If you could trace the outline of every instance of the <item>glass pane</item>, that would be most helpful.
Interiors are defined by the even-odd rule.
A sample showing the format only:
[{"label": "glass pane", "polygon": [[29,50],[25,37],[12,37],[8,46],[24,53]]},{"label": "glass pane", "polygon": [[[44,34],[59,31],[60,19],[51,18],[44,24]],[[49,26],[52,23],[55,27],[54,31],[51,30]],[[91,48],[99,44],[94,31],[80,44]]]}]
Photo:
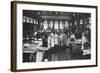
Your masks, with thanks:
[{"label": "glass pane", "polygon": [[47,21],[44,21],[43,25],[45,30],[46,28],[47,30],[48,26]]},{"label": "glass pane", "polygon": [[57,29],[58,29],[58,21],[55,21],[54,28]]},{"label": "glass pane", "polygon": [[80,20],[80,24],[83,24],[83,20]]},{"label": "glass pane", "polygon": [[53,21],[50,21],[50,27],[52,30],[53,26]]},{"label": "glass pane", "polygon": [[61,29],[65,28],[63,27],[63,23],[64,22],[60,21],[60,29]]}]

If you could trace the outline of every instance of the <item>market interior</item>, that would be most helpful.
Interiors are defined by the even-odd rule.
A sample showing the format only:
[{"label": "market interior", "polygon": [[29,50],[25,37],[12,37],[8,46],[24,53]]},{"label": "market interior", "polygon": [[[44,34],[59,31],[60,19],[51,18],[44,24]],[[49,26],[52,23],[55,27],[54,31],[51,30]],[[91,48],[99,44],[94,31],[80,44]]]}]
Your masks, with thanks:
[{"label": "market interior", "polygon": [[68,12],[50,11],[45,11],[23,10],[23,41],[22,39],[23,45],[23,62],[44,62],[55,61],[76,60],[91,59],[91,14],[89,13],[84,13]]}]

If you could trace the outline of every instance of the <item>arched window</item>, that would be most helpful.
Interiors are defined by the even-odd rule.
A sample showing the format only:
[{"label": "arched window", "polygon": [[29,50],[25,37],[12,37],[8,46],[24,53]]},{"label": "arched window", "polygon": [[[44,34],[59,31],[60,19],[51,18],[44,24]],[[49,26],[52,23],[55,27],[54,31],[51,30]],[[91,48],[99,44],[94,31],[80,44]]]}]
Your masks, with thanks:
[{"label": "arched window", "polygon": [[29,23],[30,21],[29,17],[26,17],[26,22]]},{"label": "arched window", "polygon": [[83,20],[81,18],[80,23],[81,24],[83,24]]},{"label": "arched window", "polygon": [[48,24],[46,20],[45,20],[43,24],[43,28],[46,29],[48,28]]},{"label": "arched window", "polygon": [[54,28],[57,29],[58,29],[58,21],[55,21]]},{"label": "arched window", "polygon": [[64,27],[63,23],[64,22],[60,21],[60,29],[63,29]]},{"label": "arched window", "polygon": [[65,21],[65,29],[68,29],[69,25],[68,27],[68,21]]},{"label": "arched window", "polygon": [[50,27],[52,30],[53,26],[53,21],[50,21]]},{"label": "arched window", "polygon": [[30,19],[30,23],[33,23],[33,19],[31,17]]}]

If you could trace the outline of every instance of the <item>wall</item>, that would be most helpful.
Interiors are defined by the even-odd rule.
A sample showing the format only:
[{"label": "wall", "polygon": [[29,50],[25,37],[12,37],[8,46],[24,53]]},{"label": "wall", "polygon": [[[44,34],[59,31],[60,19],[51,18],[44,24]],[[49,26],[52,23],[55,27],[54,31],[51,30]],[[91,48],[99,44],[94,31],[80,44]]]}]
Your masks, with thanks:
[{"label": "wall", "polygon": [[[12,73],[10,70],[10,33],[11,35],[10,31],[11,27],[10,29],[10,7],[11,9],[10,5],[10,1],[12,0],[0,0],[0,73]],[[62,73],[84,73],[88,72],[92,73],[96,72],[94,73],[99,73],[100,71],[100,64],[98,67],[86,68],[69,69],[54,70],[52,70],[48,71],[50,70],[44,71],[35,71],[34,73],[42,73],[40,72],[46,73],[50,73],[54,72],[57,73],[55,72]],[[98,8],[99,6],[100,8],[99,3],[100,5],[99,0],[33,0],[31,1],[44,2],[59,3],[75,4],[91,5],[98,5]],[[98,25],[98,32],[99,31],[100,31],[100,25]],[[98,52],[100,52],[99,48],[100,46],[98,45]],[[32,73],[34,72],[32,71],[30,72],[25,72],[28,73]],[[99,43],[100,39],[100,38],[99,38],[98,38],[98,43]],[[100,34],[99,32],[98,34],[98,36],[99,37],[100,37]],[[98,59],[100,62],[100,57]],[[100,23],[100,20],[99,22],[98,24]],[[99,56],[100,54],[100,53],[98,54]],[[99,11],[98,14],[100,11],[100,9]],[[98,16],[100,15],[99,13]],[[100,19],[99,17],[98,20]],[[22,71],[21,73],[23,73]]]}]

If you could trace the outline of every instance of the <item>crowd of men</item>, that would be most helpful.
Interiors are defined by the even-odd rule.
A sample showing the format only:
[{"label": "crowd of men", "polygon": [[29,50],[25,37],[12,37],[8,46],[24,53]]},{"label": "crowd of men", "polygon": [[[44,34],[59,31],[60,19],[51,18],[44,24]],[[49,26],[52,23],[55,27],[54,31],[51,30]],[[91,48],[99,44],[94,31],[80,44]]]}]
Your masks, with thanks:
[{"label": "crowd of men", "polygon": [[[51,61],[52,60],[56,61],[59,60],[74,59],[78,59],[76,58],[81,59],[82,57],[82,55],[84,47],[85,44],[89,46],[90,44],[90,40],[89,41],[88,37],[91,38],[89,37],[90,35],[90,34],[88,30],[86,30],[86,31],[80,34],[81,33],[73,32],[56,32],[58,31],[54,32],[46,32],[45,30],[42,37],[43,47],[48,47],[49,49],[49,50],[45,52],[44,57],[45,58],[46,58]],[[82,41],[79,43],[75,42],[76,40],[80,40]],[[69,58],[68,55],[66,58],[66,53],[69,53]],[[78,35],[81,35],[79,37],[81,38],[78,39],[78,37],[77,39]],[[68,51],[69,48],[69,52]]]},{"label": "crowd of men", "polygon": [[[87,48],[84,47],[86,47],[90,48],[91,42],[91,38],[90,40],[91,36],[90,29],[87,29],[83,31],[78,30],[80,29],[76,29],[73,31],[49,31],[47,30],[33,32],[35,33],[30,37],[33,38],[31,37],[36,38],[38,39],[36,40],[43,39],[41,40],[42,42],[42,47],[45,47],[50,48],[46,51],[45,52],[43,56],[43,61],[47,60],[48,61],[57,61],[68,60],[83,59],[84,59],[83,54],[83,50]],[[90,56],[85,58],[88,58],[86,59],[90,58]],[[78,40],[80,41],[77,41]]]}]

